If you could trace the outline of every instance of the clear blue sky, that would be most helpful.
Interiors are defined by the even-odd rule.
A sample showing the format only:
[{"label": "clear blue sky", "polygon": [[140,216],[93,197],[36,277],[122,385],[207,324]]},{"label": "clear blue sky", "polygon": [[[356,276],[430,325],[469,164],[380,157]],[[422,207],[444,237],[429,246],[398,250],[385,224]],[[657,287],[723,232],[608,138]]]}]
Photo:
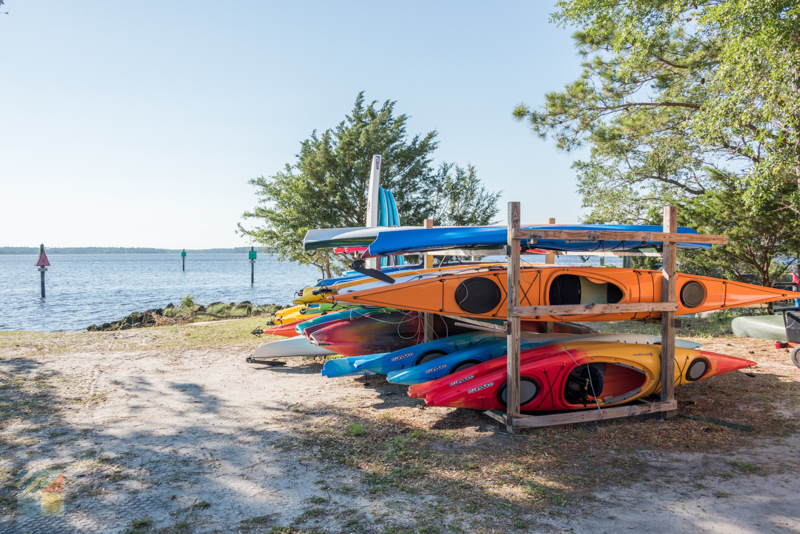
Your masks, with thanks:
[{"label": "clear blue sky", "polygon": [[548,23],[551,1],[502,2],[428,1],[383,2],[143,1],[138,2],[37,0],[6,0],[0,22],[0,246],[128,246],[184,248],[226,247],[248,244],[234,232],[243,212],[255,205],[254,189],[246,181],[253,176],[272,174],[294,160],[300,142],[313,131],[335,126],[350,110],[358,92],[364,89],[367,100],[397,100],[397,111],[410,115],[409,133],[439,132],[438,161],[474,164],[488,189],[502,189],[501,220],[509,200],[522,201],[523,222],[542,222],[553,216],[560,222],[578,222],[581,213],[570,156],[556,151],[552,142],[542,142],[510,115],[520,101],[539,107],[546,92],[560,88],[579,74],[579,60],[567,31]]}]

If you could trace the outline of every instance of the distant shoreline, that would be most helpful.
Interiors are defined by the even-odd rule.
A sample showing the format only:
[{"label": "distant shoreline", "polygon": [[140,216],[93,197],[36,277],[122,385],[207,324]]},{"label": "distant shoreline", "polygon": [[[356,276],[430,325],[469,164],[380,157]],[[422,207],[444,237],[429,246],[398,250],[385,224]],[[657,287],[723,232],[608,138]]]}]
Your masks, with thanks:
[{"label": "distant shoreline", "polygon": [[[140,247],[45,247],[46,252],[50,254],[145,254],[168,253],[180,253],[183,249],[139,248]],[[243,247],[200,249],[186,249],[187,254],[198,253],[244,253],[250,250],[249,246]],[[0,247],[0,255],[34,255],[39,253],[39,247]],[[259,246],[254,249],[259,252],[263,252]]]}]

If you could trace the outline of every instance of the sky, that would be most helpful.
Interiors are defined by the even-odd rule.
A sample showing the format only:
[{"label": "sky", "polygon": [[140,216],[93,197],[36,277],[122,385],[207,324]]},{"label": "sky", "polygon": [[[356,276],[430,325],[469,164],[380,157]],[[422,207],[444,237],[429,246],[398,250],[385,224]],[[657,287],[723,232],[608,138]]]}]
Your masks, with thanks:
[{"label": "sky", "polygon": [[537,138],[510,114],[520,102],[540,108],[547,92],[558,90],[579,75],[579,60],[568,30],[549,23],[552,2],[403,1],[397,2],[235,0],[223,3],[198,1],[6,0],[0,23],[0,246],[99,246],[189,248],[231,247],[250,244],[235,232],[243,212],[255,207],[257,199],[249,178],[273,174],[294,161],[301,142],[313,132],[335,127],[351,109],[360,90],[368,101],[397,100],[395,112],[409,114],[408,133],[439,132],[435,162],[473,163],[488,190],[502,190],[498,220],[504,224],[508,201],[521,201],[522,223],[578,222],[582,214],[571,163],[582,154],[557,152],[553,142]]}]

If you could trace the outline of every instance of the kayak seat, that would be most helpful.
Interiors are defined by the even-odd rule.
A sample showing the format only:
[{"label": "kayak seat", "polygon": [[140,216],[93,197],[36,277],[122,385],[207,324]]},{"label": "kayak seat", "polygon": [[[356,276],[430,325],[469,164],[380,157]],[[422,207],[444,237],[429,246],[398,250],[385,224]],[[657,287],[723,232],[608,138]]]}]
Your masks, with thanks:
[{"label": "kayak seat", "polygon": [[599,399],[608,404],[623,402],[629,398],[639,394],[646,381],[646,374],[641,370],[628,365],[597,363],[577,366],[569,374],[566,381],[564,394],[566,402],[576,405],[585,405],[595,403],[595,399]]},{"label": "kayak seat", "polygon": [[555,278],[550,286],[549,295],[549,305],[572,305],[593,303],[598,304],[611,304],[619,302],[623,296],[622,290],[616,285],[609,283],[596,283],[583,276],[564,274]]}]

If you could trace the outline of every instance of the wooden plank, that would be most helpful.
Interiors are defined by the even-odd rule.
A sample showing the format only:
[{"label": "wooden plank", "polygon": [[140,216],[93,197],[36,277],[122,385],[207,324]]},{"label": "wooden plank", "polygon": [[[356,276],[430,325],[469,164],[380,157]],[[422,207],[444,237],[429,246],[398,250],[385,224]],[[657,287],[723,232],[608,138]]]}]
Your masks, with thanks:
[{"label": "wooden plank", "polygon": [[641,242],[645,241],[656,242],[701,243],[712,244],[727,244],[728,240],[726,235],[680,234],[676,232],[647,232],[613,231],[557,230],[537,230],[518,230],[512,237],[519,239],[560,239],[576,241],[614,241]]},{"label": "wooden plank", "polygon": [[[668,311],[662,314],[661,374],[661,402],[672,401],[674,396],[675,326],[675,313]],[[677,246],[664,242],[662,268],[662,299],[664,303],[677,303],[676,292],[676,261]],[[677,228],[677,206],[665,206],[663,212],[663,226],[664,232],[674,233]],[[667,418],[675,414],[666,414]]]},{"label": "wooden plank", "polygon": [[673,317],[678,308],[678,302],[656,302],[654,303],[633,303],[582,305],[525,306],[515,306],[513,310],[514,316],[520,317],[562,315],[574,315],[597,314],[653,312],[673,312]]},{"label": "wooden plank", "polygon": [[[434,314],[425,313],[423,317],[424,329],[424,341],[427,342],[435,339],[434,332],[435,332],[434,323]],[[434,259],[433,256],[424,255],[423,258],[423,265],[425,269],[433,268]],[[433,219],[424,219],[424,226],[427,230],[433,228]]]},{"label": "wooden plank", "polygon": [[[508,234],[507,243],[509,247],[508,253],[507,280],[507,310],[510,326],[510,330],[507,337],[507,414],[520,413],[520,378],[521,356],[521,326],[519,316],[514,316],[512,312],[520,303],[519,289],[520,285],[520,240],[514,237],[520,227],[520,202],[509,202],[507,218],[508,222]],[[513,427],[508,418],[507,431],[513,434]]]},{"label": "wooden plank", "polygon": [[[545,264],[549,264],[550,265],[555,264],[555,255],[553,252],[549,252],[551,253],[546,254],[545,260]],[[554,218],[549,218],[548,224],[553,225],[557,224],[556,223],[556,219]]]},{"label": "wooden plank", "polygon": [[612,252],[614,251],[598,252],[561,251],[560,255],[583,256],[614,257],[632,257],[636,256],[645,257],[662,257],[662,253],[658,252],[638,252],[628,251]]},{"label": "wooden plank", "polygon": [[655,413],[673,411],[677,409],[677,400],[663,402],[656,402],[643,405],[635,405],[589,410],[583,410],[575,412],[538,416],[513,417],[511,422],[514,429],[527,428],[533,428],[556,425],[587,422]]},{"label": "wooden plank", "polygon": [[492,249],[453,249],[430,251],[424,253],[426,257],[441,256],[476,256],[499,255],[505,255],[504,246]]},{"label": "wooden plank", "polygon": [[506,426],[506,415],[504,412],[497,410],[488,410],[484,412],[484,414]]}]

